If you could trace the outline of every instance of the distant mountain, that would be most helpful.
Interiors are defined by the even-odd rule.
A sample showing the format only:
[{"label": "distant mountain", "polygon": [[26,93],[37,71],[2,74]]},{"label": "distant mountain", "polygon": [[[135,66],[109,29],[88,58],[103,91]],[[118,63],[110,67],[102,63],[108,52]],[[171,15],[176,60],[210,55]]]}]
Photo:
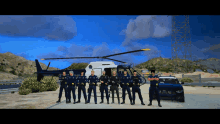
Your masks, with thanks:
[{"label": "distant mountain", "polygon": [[157,57],[159,58],[154,58],[143,63],[136,65],[135,68],[139,68],[139,69],[143,68],[147,69],[156,68],[157,71],[169,72],[173,72],[175,66],[174,61],[177,61],[177,66],[176,68],[178,72],[184,72],[185,68],[184,69],[185,61],[188,64],[187,71],[195,71],[196,69],[200,69],[205,72],[206,72],[211,69],[212,70],[216,73],[218,73],[220,70],[220,60],[216,58],[211,58],[202,60],[194,61],[186,60],[182,59],[178,59],[170,60],[172,59]]},{"label": "distant mountain", "polygon": [[[35,61],[26,60],[25,58],[18,56],[17,56],[10,52],[5,52],[7,53],[0,53],[0,71],[6,73],[11,73],[11,74],[19,76],[32,75],[37,71],[36,68],[36,66]],[[46,66],[45,64],[40,62],[40,64],[42,68],[42,69],[46,69],[47,68],[47,64]],[[52,67],[49,67],[48,70],[58,70],[56,69],[60,70],[60,69]]]}]

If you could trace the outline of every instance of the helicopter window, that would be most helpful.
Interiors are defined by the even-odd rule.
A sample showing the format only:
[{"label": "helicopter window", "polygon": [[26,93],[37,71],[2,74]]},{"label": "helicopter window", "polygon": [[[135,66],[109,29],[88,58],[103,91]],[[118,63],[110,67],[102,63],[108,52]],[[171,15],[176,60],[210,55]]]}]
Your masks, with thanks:
[{"label": "helicopter window", "polygon": [[92,65],[89,65],[89,69],[92,69]]},{"label": "helicopter window", "polygon": [[111,65],[109,64],[101,64],[104,65]]}]

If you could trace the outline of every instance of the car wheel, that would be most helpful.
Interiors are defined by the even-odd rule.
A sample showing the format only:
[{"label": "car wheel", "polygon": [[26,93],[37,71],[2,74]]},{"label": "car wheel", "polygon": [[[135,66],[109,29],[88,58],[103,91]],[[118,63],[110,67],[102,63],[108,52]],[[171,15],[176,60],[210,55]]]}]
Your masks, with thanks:
[{"label": "car wheel", "polygon": [[185,99],[183,95],[179,101],[180,102],[185,102]]},{"label": "car wheel", "polygon": [[176,100],[180,102],[185,102],[184,95],[180,95],[182,96],[176,96]]}]

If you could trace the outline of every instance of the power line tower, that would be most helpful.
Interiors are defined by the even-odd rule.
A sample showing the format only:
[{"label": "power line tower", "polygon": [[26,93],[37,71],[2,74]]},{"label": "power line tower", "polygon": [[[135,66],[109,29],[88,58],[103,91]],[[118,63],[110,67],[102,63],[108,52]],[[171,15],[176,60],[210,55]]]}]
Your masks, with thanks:
[{"label": "power line tower", "polygon": [[[191,43],[190,27],[189,22],[189,15],[172,15],[172,27],[171,44],[171,49],[172,59],[174,62],[174,69],[175,73],[180,71],[181,70],[177,70],[178,63],[178,59],[192,60]],[[188,64],[185,60],[183,67],[185,72],[189,71],[188,68]]]}]

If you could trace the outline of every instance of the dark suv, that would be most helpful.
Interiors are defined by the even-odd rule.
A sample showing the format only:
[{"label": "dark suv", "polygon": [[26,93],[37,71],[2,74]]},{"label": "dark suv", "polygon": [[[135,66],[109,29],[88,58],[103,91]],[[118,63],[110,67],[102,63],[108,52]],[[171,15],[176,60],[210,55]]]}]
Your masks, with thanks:
[{"label": "dark suv", "polygon": [[[170,76],[160,76],[159,79],[159,85],[158,83],[159,90],[159,94],[161,99],[167,99],[176,100],[180,102],[185,102],[184,91],[183,87],[182,86],[179,82],[177,78]],[[153,98],[154,99],[156,99],[156,95],[154,93]],[[149,89],[150,91],[150,86]],[[150,92],[149,95],[150,97]]]}]

